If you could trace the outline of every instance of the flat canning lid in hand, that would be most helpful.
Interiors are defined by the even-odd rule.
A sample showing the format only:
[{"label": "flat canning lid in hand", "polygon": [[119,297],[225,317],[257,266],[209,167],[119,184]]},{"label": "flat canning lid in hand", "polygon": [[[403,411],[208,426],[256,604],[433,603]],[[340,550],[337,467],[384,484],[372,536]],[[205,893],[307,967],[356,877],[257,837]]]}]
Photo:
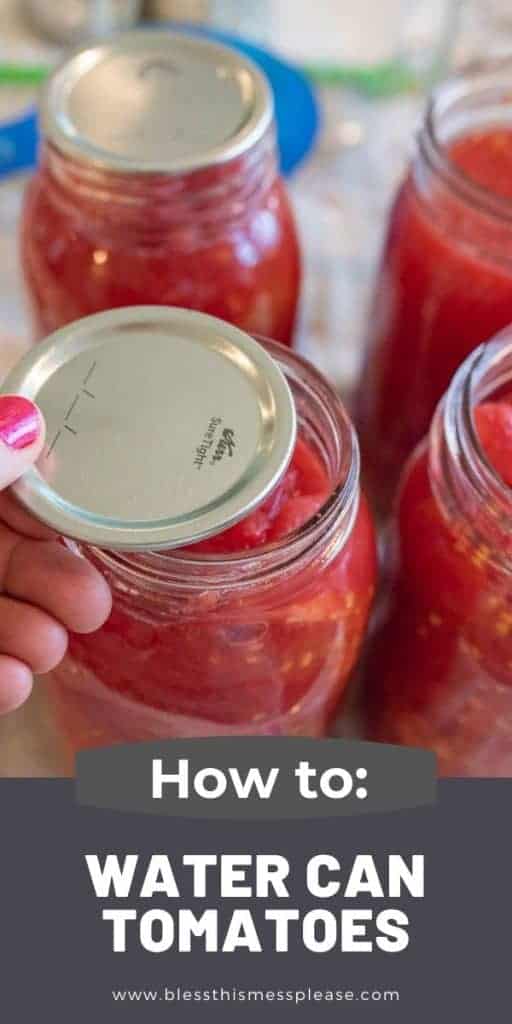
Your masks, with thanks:
[{"label": "flat canning lid in hand", "polygon": [[2,392],[24,395],[39,404],[47,422],[47,444],[39,463],[15,486],[18,497],[38,518],[68,537],[116,550],[155,550],[182,546],[212,536],[239,521],[268,496],[287,468],[296,440],[296,415],[293,397],[282,371],[259,343],[235,327],[204,314],[167,307],[142,307],[113,310],[85,318],[61,329],[30,351],[5,381]]}]

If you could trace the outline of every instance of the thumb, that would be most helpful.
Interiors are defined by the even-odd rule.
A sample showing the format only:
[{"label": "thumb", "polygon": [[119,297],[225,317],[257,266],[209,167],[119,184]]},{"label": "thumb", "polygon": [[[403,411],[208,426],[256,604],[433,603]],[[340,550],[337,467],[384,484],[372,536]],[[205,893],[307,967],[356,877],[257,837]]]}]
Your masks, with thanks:
[{"label": "thumb", "polygon": [[37,459],[44,444],[45,432],[44,419],[38,407],[27,398],[16,395],[0,395],[0,491],[7,487],[20,477]]}]

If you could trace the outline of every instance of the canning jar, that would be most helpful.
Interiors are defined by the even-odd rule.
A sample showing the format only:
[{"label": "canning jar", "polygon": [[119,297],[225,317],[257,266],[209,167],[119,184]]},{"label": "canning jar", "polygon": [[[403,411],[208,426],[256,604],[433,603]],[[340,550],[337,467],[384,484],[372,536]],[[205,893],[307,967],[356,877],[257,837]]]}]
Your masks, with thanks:
[{"label": "canning jar", "polygon": [[48,445],[41,471],[24,478],[16,490],[27,508],[71,538],[68,542],[104,574],[113,592],[113,612],[107,624],[91,637],[71,636],[68,654],[49,682],[61,726],[73,749],[122,741],[223,734],[323,735],[341,699],[364,636],[377,577],[373,524],[359,485],[359,455],[356,435],[340,400],[328,383],[307,363],[276,342],[257,343],[232,327],[196,313],[147,307],[97,315],[62,330],[30,353],[5,383],[10,392],[36,396],[48,424]]},{"label": "canning jar", "polygon": [[21,228],[21,261],[37,339],[61,326],[94,312],[136,304],[176,305],[213,314],[253,333],[261,333],[287,344],[292,342],[300,279],[299,249],[292,211],[278,170],[272,94],[265,79],[249,60],[228,48],[195,37],[163,31],[138,30],[76,53],[53,75],[43,95],[41,114],[42,140],[38,170],[26,189]]},{"label": "canning jar", "polygon": [[443,776],[512,776],[512,332],[509,328],[491,343],[476,350],[459,369],[447,394],[436,413],[427,442],[421,444],[408,463],[400,486],[389,602],[385,619],[378,631],[369,661],[365,702],[370,734],[374,739],[435,750]]},{"label": "canning jar", "polygon": [[506,59],[460,75],[441,86],[433,95],[419,137],[414,158],[393,205],[369,323],[366,357],[359,387],[357,416],[368,489],[382,512],[388,510],[404,460],[428,430],[436,405],[449,385],[452,375],[470,352],[512,321],[512,62]]}]

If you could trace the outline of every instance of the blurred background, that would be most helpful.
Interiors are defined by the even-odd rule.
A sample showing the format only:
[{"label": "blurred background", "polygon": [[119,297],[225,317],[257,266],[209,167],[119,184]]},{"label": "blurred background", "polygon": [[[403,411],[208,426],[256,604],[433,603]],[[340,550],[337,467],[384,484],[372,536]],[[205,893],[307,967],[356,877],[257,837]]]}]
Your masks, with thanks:
[{"label": "blurred background", "polygon": [[[359,360],[368,295],[391,195],[408,159],[429,88],[454,67],[491,55],[512,52],[512,0],[314,0],[104,0],[0,0],[0,378],[17,359],[28,341],[28,328],[17,258],[17,226],[23,187],[35,161],[37,148],[36,93],[51,67],[73,46],[144,21],[183,21],[205,30],[223,33],[258,59],[270,74],[278,106],[282,164],[296,210],[305,258],[305,281],[300,327],[300,348],[348,394]],[[29,705],[0,724],[0,775],[49,775],[60,772],[59,742],[36,695]]]},{"label": "blurred background", "polygon": [[[35,157],[35,118],[28,108],[34,103],[41,80],[69,46],[136,24],[140,19],[166,21],[174,19],[239,36],[265,50],[293,64],[315,91],[317,128],[311,124],[312,114],[303,90],[283,99],[284,130],[294,135],[301,158],[298,166],[286,167],[306,254],[306,276],[301,327],[301,348],[346,391],[358,362],[358,344],[366,311],[366,297],[389,199],[405,164],[428,87],[452,66],[487,55],[512,49],[512,4],[507,0],[315,0],[209,0],[66,0],[65,4],[43,0],[0,0],[0,182],[0,318],[2,365],[13,357],[26,335],[27,328],[15,256],[16,226],[24,177]],[[285,88],[277,70],[277,89]]]}]

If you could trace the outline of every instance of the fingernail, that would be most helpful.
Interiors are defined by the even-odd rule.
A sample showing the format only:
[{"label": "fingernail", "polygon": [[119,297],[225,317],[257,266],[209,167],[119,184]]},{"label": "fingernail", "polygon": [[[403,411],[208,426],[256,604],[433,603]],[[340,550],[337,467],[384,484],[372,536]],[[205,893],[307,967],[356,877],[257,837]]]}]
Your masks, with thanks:
[{"label": "fingernail", "polygon": [[0,440],[12,450],[22,450],[34,444],[40,435],[41,427],[41,417],[37,406],[25,397],[13,395],[0,396]]}]

